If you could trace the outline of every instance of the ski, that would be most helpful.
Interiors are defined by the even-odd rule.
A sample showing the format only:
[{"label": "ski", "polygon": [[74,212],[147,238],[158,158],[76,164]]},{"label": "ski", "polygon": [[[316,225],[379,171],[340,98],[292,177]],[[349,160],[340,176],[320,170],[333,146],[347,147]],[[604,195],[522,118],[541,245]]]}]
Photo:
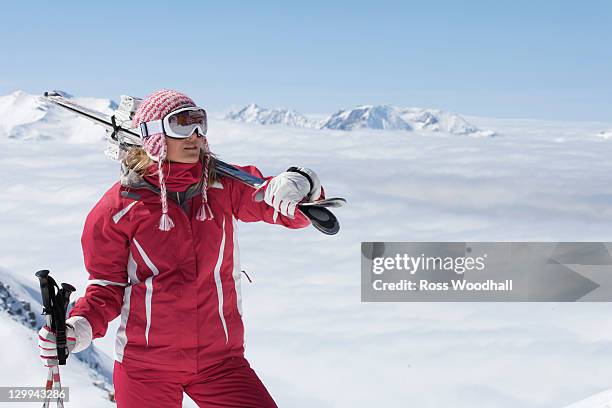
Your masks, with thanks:
[{"label": "ski", "polygon": [[[42,100],[46,101],[69,111],[105,128],[107,132],[108,140],[114,147],[110,153],[115,160],[120,160],[122,156],[129,148],[142,146],[139,130],[131,128],[131,117],[142,99],[123,95],[119,107],[112,116],[86,107],[66,98],[56,91],[44,92]],[[302,203],[298,205],[299,209],[308,217],[315,228],[325,234],[330,235],[336,234],[340,228],[338,220],[328,208],[338,208],[345,204],[346,200],[342,198],[331,198],[312,203]],[[247,173],[232,165],[216,158],[215,163],[215,170],[220,174],[232,178],[256,189],[262,186],[265,180]],[[260,193],[256,198],[260,202],[263,198]]]},{"label": "ski", "polygon": [[312,202],[302,203],[301,206],[315,206],[329,208],[340,208],[346,204],[346,199],[338,197],[332,197],[314,201]]}]

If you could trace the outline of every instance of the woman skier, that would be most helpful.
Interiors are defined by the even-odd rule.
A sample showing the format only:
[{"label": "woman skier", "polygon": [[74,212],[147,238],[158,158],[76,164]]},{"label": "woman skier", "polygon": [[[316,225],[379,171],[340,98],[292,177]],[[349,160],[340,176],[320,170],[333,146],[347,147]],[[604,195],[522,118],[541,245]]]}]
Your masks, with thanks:
[{"label": "woman skier", "polygon": [[[120,315],[120,325],[116,336],[113,380],[117,405],[121,408],[150,407],[181,407],[184,391],[201,407],[277,407],[272,398],[245,358],[240,285],[241,273],[235,223],[260,221],[292,228],[304,228],[311,223],[296,206],[300,202],[323,198],[323,192],[317,176],[311,169],[297,168],[266,179],[266,183],[257,191],[235,180],[214,174],[214,157],[208,148],[206,112],[185,95],[174,90],[160,90],[144,99],[134,114],[132,126],[140,128],[144,147],[131,149],[122,164],[122,179],[108,190],[87,216],[82,237],[84,259],[89,278],[86,294],[78,299],[67,320],[68,347],[72,354],[86,349],[93,339],[104,336],[109,322]],[[46,326],[39,331],[39,345],[42,360],[46,366],[57,364],[54,333]],[[263,177],[257,167],[247,166],[240,169],[259,177]],[[254,197],[262,189],[265,200],[257,202]]]}]

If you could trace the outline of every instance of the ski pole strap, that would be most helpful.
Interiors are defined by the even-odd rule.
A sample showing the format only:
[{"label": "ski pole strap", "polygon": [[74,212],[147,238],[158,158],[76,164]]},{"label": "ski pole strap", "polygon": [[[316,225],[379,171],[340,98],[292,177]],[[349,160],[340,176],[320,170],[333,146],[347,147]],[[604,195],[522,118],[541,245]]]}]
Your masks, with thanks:
[{"label": "ski pole strap", "polygon": [[312,191],[314,187],[314,184],[312,178],[305,172],[301,170],[297,167],[295,166],[291,166],[293,167],[289,167],[286,171],[291,172],[295,172],[300,174],[305,177],[308,181],[310,186],[309,192],[307,196],[307,200],[310,200]]}]

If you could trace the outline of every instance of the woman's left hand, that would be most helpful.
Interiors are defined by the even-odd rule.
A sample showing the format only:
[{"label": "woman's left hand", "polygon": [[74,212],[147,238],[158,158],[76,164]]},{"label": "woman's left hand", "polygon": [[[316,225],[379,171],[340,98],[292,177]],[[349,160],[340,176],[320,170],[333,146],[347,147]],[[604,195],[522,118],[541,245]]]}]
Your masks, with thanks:
[{"label": "woman's left hand", "polygon": [[293,219],[295,215],[295,208],[300,202],[307,201],[314,201],[320,198],[321,194],[321,184],[318,177],[314,171],[310,169],[301,167],[291,167],[286,171],[270,179],[263,187],[265,188],[264,201],[278,212],[283,215]]}]

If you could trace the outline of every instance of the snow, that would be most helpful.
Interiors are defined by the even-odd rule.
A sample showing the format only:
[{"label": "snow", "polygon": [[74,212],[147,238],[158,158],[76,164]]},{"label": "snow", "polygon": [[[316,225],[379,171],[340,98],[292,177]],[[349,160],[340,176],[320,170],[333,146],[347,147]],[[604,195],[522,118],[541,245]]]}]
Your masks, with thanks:
[{"label": "snow", "polygon": [[413,108],[401,108],[385,105],[376,106],[370,105],[364,105],[348,110],[342,110],[332,115],[322,124],[321,128],[344,130],[367,129],[394,130],[419,130],[436,132],[440,131],[453,134],[483,136],[495,136],[495,131],[482,131],[459,115],[435,109]]},{"label": "snow", "polygon": [[604,139],[608,139],[612,138],[612,129],[608,129],[610,130],[605,130],[601,131],[598,133],[598,137],[600,137]]},{"label": "snow", "polygon": [[460,135],[470,135],[484,137],[496,136],[496,132],[489,130],[481,130],[466,120],[460,115],[435,109],[413,108],[400,108],[387,105],[363,105],[352,109],[342,110],[322,118],[316,118],[322,115],[312,115],[306,116],[291,110],[278,108],[274,109],[263,108],[253,103],[243,108],[231,111],[225,115],[225,119],[240,122],[267,125],[285,124],[289,126],[341,130],[349,131],[359,129],[396,130],[412,131],[417,130],[436,132],[443,132]]},{"label": "snow", "polygon": [[[8,139],[37,140],[60,139],[74,141],[89,142],[91,138],[104,139],[105,131],[82,118],[76,118],[71,114],[57,107],[48,105],[40,100],[39,96],[26,94],[22,91],[16,91],[11,94],[0,97],[0,140]],[[64,92],[63,94],[73,98],[76,102],[93,109],[108,113],[116,109],[116,104],[110,100],[97,98],[75,98]]]},{"label": "snow", "polygon": [[330,116],[322,125],[322,128],[342,130],[367,129],[408,130],[413,130],[413,126],[408,122],[403,119],[397,110],[389,106],[361,106],[354,109],[341,111]]},{"label": "snow", "polygon": [[252,103],[241,109],[230,111],[225,117],[225,119],[250,123],[257,123],[263,125],[270,125],[281,124],[290,126],[305,127],[316,127],[317,123],[309,119],[296,111],[279,108],[270,109],[261,107],[254,103]]},{"label": "snow", "polygon": [[[601,129],[612,128],[612,123],[582,123],[466,117],[475,127],[500,130],[501,138],[460,137],[443,130],[434,132],[414,126],[409,139],[404,132],[366,129],[339,130],[268,126],[224,120],[211,115],[208,138],[212,150],[229,163],[256,164],[266,174],[275,174],[294,164],[316,169],[329,195],[347,197],[348,206],[334,211],[343,226],[338,236],[324,236],[312,228],[294,231],[259,223],[238,225],[242,265],[254,282],[243,280],[242,290],[246,332],[247,357],[281,407],[456,407],[559,408],[609,389],[612,376],[612,304],[602,303],[360,303],[360,241],[390,241],[609,241],[612,226],[611,141],[596,136]],[[66,137],[74,126],[67,117],[64,130],[58,130],[57,140],[40,140],[34,137],[0,138],[0,167],[7,176],[0,179],[4,198],[0,202],[0,267],[20,284],[36,289],[35,270],[47,268],[61,280],[75,284],[78,296],[83,294],[87,279],[80,248],[80,234],[86,213],[118,177],[118,165],[103,156],[104,145],[96,132],[82,134],[80,138]],[[0,384],[37,385],[46,375],[37,358],[33,332],[0,312],[0,341],[16,345],[2,355],[6,370]],[[102,391],[91,385],[91,371],[74,358],[63,382],[89,398],[86,406],[106,406]],[[105,338],[94,341],[96,347],[112,359],[116,320]],[[597,400],[570,408],[605,408]]]},{"label": "snow", "polygon": [[[25,327],[11,318],[8,314],[0,311],[0,343],[4,345],[5,349],[2,353],[2,359],[3,369],[0,374],[0,385],[8,387],[44,386],[47,376],[47,368],[43,366],[38,357],[37,348],[38,341],[37,332]],[[60,370],[63,387],[69,387],[70,398],[67,407],[77,407],[84,406],[98,408],[107,408],[117,406],[104,397],[108,394],[93,384],[96,379],[89,368],[82,362],[74,358],[69,358],[66,366],[62,366]],[[40,407],[42,403],[23,403],[17,404],[21,407]]]},{"label": "snow", "polygon": [[[35,285],[30,286],[31,276],[20,276],[10,271],[0,267],[0,314],[25,328],[29,329],[28,337],[37,338],[37,333],[41,326],[46,324],[42,309],[42,304],[39,285],[37,279]],[[80,371],[88,373],[81,378],[87,388],[95,383],[98,389],[112,390],[112,378],[113,360],[94,346],[75,355],[77,356],[68,361],[74,361]],[[8,331],[12,330],[12,325],[3,325]],[[73,367],[65,367],[70,371]]]},{"label": "snow", "polygon": [[566,408],[612,408],[612,389],[597,394],[584,400],[578,402],[567,406]]}]

